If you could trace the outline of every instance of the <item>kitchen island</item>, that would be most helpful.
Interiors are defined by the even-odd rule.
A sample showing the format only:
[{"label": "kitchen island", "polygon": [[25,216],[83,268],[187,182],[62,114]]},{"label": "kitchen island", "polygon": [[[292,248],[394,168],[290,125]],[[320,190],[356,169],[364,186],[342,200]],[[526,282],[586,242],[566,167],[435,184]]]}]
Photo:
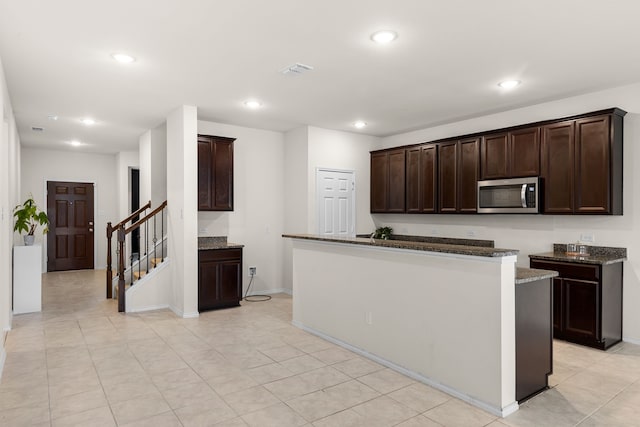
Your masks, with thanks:
[{"label": "kitchen island", "polygon": [[517,250],[423,242],[383,241],[364,238],[349,238],[306,235],[283,235],[293,239],[293,323],[299,327],[323,337],[500,416],[505,416],[517,410],[516,394],[515,287]]}]

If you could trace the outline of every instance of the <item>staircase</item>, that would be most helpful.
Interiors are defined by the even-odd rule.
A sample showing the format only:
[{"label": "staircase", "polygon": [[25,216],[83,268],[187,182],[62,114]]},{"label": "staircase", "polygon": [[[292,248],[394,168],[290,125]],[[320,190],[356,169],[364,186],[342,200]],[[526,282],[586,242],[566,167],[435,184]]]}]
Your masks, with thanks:
[{"label": "staircase", "polygon": [[[118,299],[118,312],[126,312],[126,295],[130,288],[142,282],[145,277],[166,262],[166,257],[165,214],[167,205],[166,201],[151,211],[151,201],[114,226],[109,222],[106,229],[107,248],[106,298],[114,298]],[[140,253],[126,256],[125,244],[129,235],[134,236],[140,240],[138,245]],[[116,276],[113,275],[112,262],[112,242],[114,233],[117,239],[116,252],[117,263]],[[139,230],[139,233],[132,234],[133,230]]]}]

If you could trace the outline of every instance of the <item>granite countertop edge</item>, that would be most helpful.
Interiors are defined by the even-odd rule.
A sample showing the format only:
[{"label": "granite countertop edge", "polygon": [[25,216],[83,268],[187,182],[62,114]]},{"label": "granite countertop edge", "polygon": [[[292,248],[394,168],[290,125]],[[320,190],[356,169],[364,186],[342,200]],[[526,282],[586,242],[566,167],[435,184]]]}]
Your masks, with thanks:
[{"label": "granite countertop edge", "polygon": [[365,238],[337,237],[330,237],[305,234],[283,234],[282,237],[287,238],[301,239],[357,245],[391,248],[444,253],[485,257],[499,257],[514,256],[520,252],[514,249],[506,249],[459,245],[396,240],[385,240]]},{"label": "granite countertop edge", "polygon": [[528,258],[532,259],[554,261],[578,263],[584,264],[607,265],[627,261],[627,257],[599,255],[595,255],[580,257],[582,256],[574,256],[559,252],[550,252],[546,253],[530,254]]},{"label": "granite countertop edge", "polygon": [[231,249],[242,248],[245,246],[240,244],[227,242],[227,236],[198,236],[198,250],[214,250]]},{"label": "granite countertop edge", "polygon": [[537,269],[518,267],[516,268],[515,283],[516,285],[533,282],[540,280],[548,279],[559,276],[558,272],[550,270]]},{"label": "granite countertop edge", "polygon": [[226,249],[243,248],[244,246],[245,245],[228,242],[226,243],[202,244],[198,244],[198,250],[213,250]]}]

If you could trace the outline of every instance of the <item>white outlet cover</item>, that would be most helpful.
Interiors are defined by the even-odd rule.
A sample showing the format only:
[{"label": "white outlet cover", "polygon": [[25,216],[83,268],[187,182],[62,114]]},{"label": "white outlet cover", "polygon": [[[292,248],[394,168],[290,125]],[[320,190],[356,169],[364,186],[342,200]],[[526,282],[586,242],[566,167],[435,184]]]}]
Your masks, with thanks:
[{"label": "white outlet cover", "polygon": [[580,241],[586,243],[594,243],[595,241],[595,237],[593,233],[582,233],[580,236]]}]

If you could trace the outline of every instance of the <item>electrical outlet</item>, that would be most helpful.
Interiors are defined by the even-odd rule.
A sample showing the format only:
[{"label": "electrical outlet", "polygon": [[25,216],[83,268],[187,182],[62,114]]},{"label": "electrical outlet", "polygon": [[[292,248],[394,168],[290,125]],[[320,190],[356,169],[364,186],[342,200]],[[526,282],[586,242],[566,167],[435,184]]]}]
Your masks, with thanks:
[{"label": "electrical outlet", "polygon": [[369,325],[372,325],[373,321],[372,316],[372,312],[369,312],[369,311],[365,313],[365,323]]},{"label": "electrical outlet", "polygon": [[595,241],[595,237],[593,233],[581,233],[580,237],[580,241],[584,243],[594,243]]},{"label": "electrical outlet", "polygon": [[252,266],[250,267],[249,268],[249,277],[252,277],[257,275],[257,267],[253,266]]}]

